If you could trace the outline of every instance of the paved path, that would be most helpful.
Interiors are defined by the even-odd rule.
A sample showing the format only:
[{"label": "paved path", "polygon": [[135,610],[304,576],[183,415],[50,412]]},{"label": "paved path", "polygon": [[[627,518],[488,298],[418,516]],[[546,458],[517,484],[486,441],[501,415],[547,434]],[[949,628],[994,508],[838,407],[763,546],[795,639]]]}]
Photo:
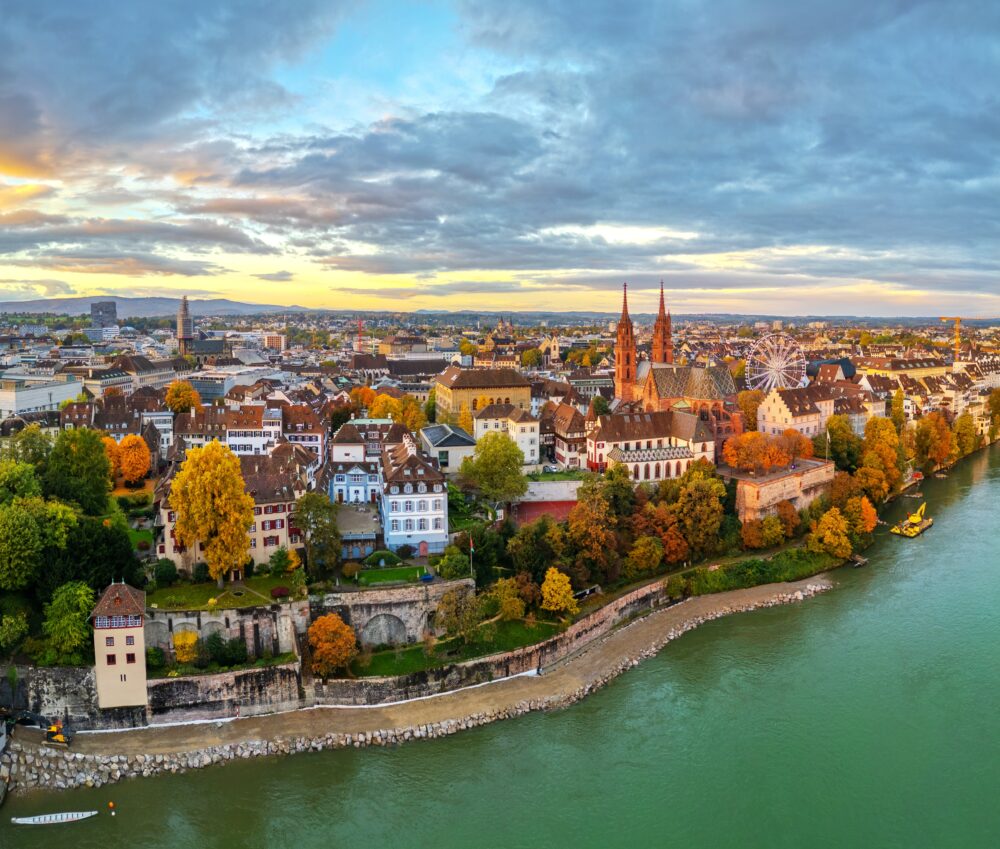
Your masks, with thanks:
[{"label": "paved path", "polygon": [[72,751],[105,754],[171,754],[242,741],[321,736],[328,733],[358,733],[428,724],[496,710],[529,700],[576,693],[581,688],[599,680],[624,660],[638,656],[660,640],[665,632],[695,618],[706,618],[766,602],[810,585],[831,584],[824,575],[795,583],[775,584],[690,599],[685,603],[657,611],[600,640],[540,676],[523,676],[430,698],[382,707],[316,708],[222,722],[147,728],[124,732],[84,733],[75,738]]}]

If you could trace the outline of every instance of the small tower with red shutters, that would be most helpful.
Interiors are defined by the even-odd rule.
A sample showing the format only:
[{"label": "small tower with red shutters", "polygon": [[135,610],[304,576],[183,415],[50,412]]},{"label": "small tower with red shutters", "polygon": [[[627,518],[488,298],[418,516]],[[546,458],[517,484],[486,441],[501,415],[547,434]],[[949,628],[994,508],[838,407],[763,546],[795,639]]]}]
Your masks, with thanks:
[{"label": "small tower with red shutters", "polygon": [[637,352],[633,324],[628,312],[626,282],[623,286],[623,305],[622,314],[617,327],[617,334],[615,350],[615,395],[624,402],[630,402],[634,400],[634,396],[637,376]]},{"label": "small tower with red shutters", "polygon": [[661,293],[658,316],[654,325],[651,349],[651,359],[653,363],[672,364],[674,359],[673,355],[672,334],[672,323],[670,314],[666,312],[663,285],[661,280]]}]

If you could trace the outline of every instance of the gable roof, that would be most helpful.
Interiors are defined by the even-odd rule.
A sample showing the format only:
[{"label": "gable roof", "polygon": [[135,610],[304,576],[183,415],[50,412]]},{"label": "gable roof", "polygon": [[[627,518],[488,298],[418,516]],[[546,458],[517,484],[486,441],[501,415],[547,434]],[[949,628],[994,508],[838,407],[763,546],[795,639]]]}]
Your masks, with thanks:
[{"label": "gable roof", "polygon": [[124,583],[113,583],[105,589],[93,610],[91,614],[91,618],[99,616],[106,617],[114,616],[143,615],[145,611],[145,592]]},{"label": "gable roof", "polygon": [[443,386],[454,389],[493,389],[498,388],[521,387],[529,388],[531,384],[524,376],[514,369],[503,368],[493,369],[465,369],[452,365],[436,377],[436,382]]}]

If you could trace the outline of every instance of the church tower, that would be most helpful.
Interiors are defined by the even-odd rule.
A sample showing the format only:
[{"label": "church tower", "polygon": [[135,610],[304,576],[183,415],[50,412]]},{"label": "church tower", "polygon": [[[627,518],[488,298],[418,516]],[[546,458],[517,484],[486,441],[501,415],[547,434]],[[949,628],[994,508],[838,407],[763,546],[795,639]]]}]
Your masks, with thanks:
[{"label": "church tower", "polygon": [[179,353],[183,356],[189,353],[192,346],[193,338],[193,322],[189,310],[187,297],[185,294],[182,299],[178,312],[177,319],[177,340]]},{"label": "church tower", "polygon": [[658,314],[653,331],[651,351],[651,359],[653,363],[673,364],[673,352],[671,315],[665,310],[665,303],[663,285],[661,280],[661,294]]},{"label": "church tower", "polygon": [[633,402],[637,375],[637,355],[633,324],[628,314],[627,299],[627,284],[623,285],[623,308],[621,317],[618,323],[615,351],[615,395],[624,402]]}]

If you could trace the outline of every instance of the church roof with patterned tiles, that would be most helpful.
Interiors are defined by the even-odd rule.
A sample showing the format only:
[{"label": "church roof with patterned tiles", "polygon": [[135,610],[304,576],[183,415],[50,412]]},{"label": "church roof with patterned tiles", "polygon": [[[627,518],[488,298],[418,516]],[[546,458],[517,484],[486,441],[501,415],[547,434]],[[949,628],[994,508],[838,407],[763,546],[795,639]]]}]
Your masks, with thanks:
[{"label": "church roof with patterned tiles", "polygon": [[105,589],[93,610],[91,614],[91,618],[99,616],[104,617],[136,615],[145,615],[145,592],[124,583],[113,583]]},{"label": "church roof with patterned tiles", "polygon": [[657,393],[660,398],[682,397],[713,401],[720,401],[736,393],[736,389],[731,372],[726,366],[714,366],[702,367],[666,364],[652,364],[647,379],[654,380]]},{"label": "church roof with patterned tiles", "polygon": [[674,446],[658,448],[625,450],[616,445],[608,454],[608,460],[624,463],[660,462],[687,459],[691,459],[695,456],[689,446]]}]

